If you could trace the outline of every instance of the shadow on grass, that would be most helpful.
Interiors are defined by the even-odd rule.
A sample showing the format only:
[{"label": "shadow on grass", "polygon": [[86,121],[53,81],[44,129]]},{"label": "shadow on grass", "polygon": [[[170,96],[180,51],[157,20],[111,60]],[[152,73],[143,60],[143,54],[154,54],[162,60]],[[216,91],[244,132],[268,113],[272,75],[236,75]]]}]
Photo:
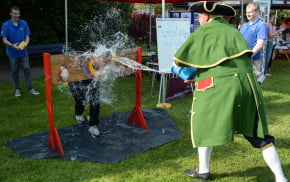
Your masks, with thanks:
[{"label": "shadow on grass", "polygon": [[264,96],[265,104],[265,111],[267,116],[267,120],[269,124],[275,123],[280,118],[284,117],[289,116],[289,112],[288,112],[290,105],[290,101],[285,100],[285,98],[281,95],[273,95],[269,96]]},{"label": "shadow on grass", "polygon": [[276,138],[275,142],[275,146],[279,149],[280,147],[280,149],[284,148],[289,150],[290,148],[290,139],[288,138]]},{"label": "shadow on grass", "polygon": [[[258,167],[248,168],[243,171],[229,172],[228,173],[226,172],[212,175],[212,179],[215,180],[223,181],[223,178],[238,178],[243,177],[252,178],[255,182],[269,182],[275,179],[274,176],[269,167],[265,166],[266,167]],[[285,169],[289,169],[290,168],[290,164],[288,164],[283,166],[285,175],[289,178]],[[269,179],[266,181],[265,180],[265,179]]]}]

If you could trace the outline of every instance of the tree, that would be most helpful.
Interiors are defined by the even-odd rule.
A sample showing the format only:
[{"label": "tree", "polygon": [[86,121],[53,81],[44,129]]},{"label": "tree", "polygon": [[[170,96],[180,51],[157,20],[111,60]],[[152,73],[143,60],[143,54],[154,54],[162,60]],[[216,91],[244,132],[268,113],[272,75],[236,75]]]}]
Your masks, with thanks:
[{"label": "tree", "polygon": [[[277,26],[281,26],[282,22],[286,19],[284,18],[290,17],[290,11],[288,10],[277,10],[277,17],[276,24]],[[271,10],[271,13],[275,15],[276,13],[276,11],[275,10]]]},{"label": "tree", "polygon": [[[0,8],[0,18],[1,24],[10,18],[9,12],[11,6],[18,6],[21,10],[21,18],[27,21],[31,30],[31,40],[30,45],[34,45],[54,43],[64,43],[65,39],[65,19],[64,21],[65,13],[64,0],[2,0]],[[101,17],[109,10],[114,7],[120,9],[120,14],[121,18],[115,20],[116,28],[120,28],[120,31],[126,31],[125,27],[129,25],[131,20],[130,19],[131,6],[127,3],[109,2],[102,2],[95,0],[87,0],[83,1],[75,0],[68,0],[68,11],[69,41],[74,48],[80,48],[76,44],[81,35],[79,33],[82,26],[92,21],[97,21],[96,18]],[[0,44],[0,57],[5,57],[5,49],[3,44]],[[89,42],[83,42],[83,44],[87,44]]]}]

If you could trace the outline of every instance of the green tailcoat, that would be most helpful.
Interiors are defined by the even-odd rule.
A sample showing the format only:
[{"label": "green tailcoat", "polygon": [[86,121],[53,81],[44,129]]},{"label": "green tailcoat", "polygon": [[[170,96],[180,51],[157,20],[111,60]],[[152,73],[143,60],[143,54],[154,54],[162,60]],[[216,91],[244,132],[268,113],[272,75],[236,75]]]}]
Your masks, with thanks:
[{"label": "green tailcoat", "polygon": [[191,126],[191,130],[192,142],[194,147],[202,147],[220,145],[234,141],[234,134],[237,133],[251,137],[256,136],[263,138],[268,134],[268,129],[264,110],[264,106],[261,89],[254,74],[250,57],[252,52],[239,31],[229,24],[223,19],[218,17],[203,25],[194,32],[175,54],[174,59],[179,66],[192,66],[197,67],[195,90],[192,107]]}]

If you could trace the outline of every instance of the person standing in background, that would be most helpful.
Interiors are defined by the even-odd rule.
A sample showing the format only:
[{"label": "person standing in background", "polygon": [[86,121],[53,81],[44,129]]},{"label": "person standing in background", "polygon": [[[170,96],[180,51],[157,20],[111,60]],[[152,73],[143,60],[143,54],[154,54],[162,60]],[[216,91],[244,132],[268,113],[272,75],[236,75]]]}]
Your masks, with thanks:
[{"label": "person standing in background", "polygon": [[263,68],[263,48],[265,40],[267,40],[268,33],[268,29],[267,24],[262,21],[263,20],[259,18],[260,11],[260,7],[258,3],[252,2],[247,5],[246,10],[246,14],[247,18],[249,21],[243,24],[240,30],[241,33],[245,39],[251,49],[253,50],[252,61],[255,75],[260,83],[263,81],[259,80],[264,77]]},{"label": "person standing in background", "polygon": [[267,43],[266,52],[265,65],[264,70],[264,74],[267,76],[271,76],[270,71],[271,64],[272,60],[272,58],[274,47],[274,41],[275,37],[279,35],[279,33],[284,31],[286,29],[284,28],[280,28],[280,29],[276,31],[275,28],[274,23],[275,17],[274,15],[270,15],[268,25],[268,30],[269,28]]},{"label": "person standing in background", "polygon": [[19,82],[19,68],[21,67],[23,70],[25,78],[25,82],[29,93],[35,95],[39,95],[40,93],[34,90],[31,82],[30,73],[30,68],[28,55],[27,46],[30,40],[30,30],[28,25],[25,20],[20,19],[20,8],[15,6],[10,8],[10,13],[11,19],[10,19],[2,24],[1,33],[2,40],[6,47],[6,53],[9,58],[10,63],[11,67],[15,90],[15,96],[17,97],[21,96],[21,90]]}]

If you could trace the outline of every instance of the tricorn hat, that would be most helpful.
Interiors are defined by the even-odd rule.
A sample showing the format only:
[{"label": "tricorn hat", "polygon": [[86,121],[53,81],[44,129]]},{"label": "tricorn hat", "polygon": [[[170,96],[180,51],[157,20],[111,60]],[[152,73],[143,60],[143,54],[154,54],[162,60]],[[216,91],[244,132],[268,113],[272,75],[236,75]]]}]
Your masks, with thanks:
[{"label": "tricorn hat", "polygon": [[234,8],[228,5],[224,4],[222,4],[210,1],[202,1],[194,4],[188,9],[191,11],[201,13],[206,13],[216,15],[233,16],[237,15],[236,14],[236,12]]}]

